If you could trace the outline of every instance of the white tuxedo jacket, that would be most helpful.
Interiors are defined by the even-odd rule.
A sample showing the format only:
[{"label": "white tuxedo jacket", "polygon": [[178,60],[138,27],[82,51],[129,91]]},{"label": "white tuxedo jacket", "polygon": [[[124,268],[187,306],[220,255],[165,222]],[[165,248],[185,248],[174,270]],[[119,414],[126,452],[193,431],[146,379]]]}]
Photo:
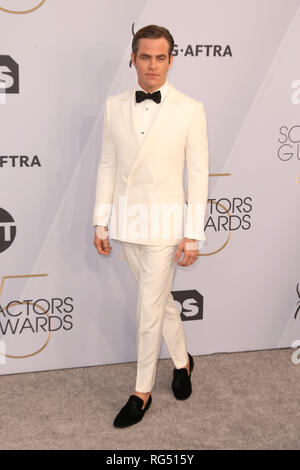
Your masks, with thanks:
[{"label": "white tuxedo jacket", "polygon": [[[170,82],[168,92],[150,128],[141,144],[136,133],[135,118],[135,100],[134,89],[109,97],[106,102],[103,126],[102,148],[98,169],[96,187],[96,198],[93,216],[93,224],[107,226],[110,220],[109,234],[111,238],[123,241],[154,245],[177,245],[184,237],[205,241],[204,222],[208,192],[209,159],[206,116],[204,107],[202,103],[175,89]],[[184,193],[184,166],[186,162],[187,168],[187,198]]]}]

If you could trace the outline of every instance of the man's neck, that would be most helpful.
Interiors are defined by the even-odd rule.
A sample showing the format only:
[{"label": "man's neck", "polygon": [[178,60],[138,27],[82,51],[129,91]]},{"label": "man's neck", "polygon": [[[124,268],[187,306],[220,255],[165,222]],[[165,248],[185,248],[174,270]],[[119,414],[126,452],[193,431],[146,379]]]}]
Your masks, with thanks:
[{"label": "man's neck", "polygon": [[148,93],[152,93],[161,88],[166,82],[166,81],[165,79],[164,83],[163,83],[158,86],[150,88],[142,85],[138,80],[138,83],[143,90]]}]

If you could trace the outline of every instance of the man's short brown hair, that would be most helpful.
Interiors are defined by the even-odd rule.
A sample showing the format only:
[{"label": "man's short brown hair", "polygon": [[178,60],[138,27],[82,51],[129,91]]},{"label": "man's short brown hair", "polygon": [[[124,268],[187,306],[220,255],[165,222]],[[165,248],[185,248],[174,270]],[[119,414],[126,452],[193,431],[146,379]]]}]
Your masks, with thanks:
[{"label": "man's short brown hair", "polygon": [[148,25],[138,30],[135,34],[132,41],[132,50],[134,54],[134,58],[136,59],[136,55],[138,50],[138,43],[139,39],[144,38],[151,38],[155,39],[156,38],[165,37],[169,44],[169,61],[174,47],[174,40],[170,32],[164,27],[156,25]]}]

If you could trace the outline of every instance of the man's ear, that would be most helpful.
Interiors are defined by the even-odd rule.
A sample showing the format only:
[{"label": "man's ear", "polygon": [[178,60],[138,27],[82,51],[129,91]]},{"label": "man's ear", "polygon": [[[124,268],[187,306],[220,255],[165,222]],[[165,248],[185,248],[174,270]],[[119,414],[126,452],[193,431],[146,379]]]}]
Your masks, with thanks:
[{"label": "man's ear", "polygon": [[134,58],[134,54],[132,51],[131,55],[131,59],[132,65],[134,65],[136,67]]},{"label": "man's ear", "polygon": [[168,68],[170,68],[173,62],[173,56],[172,53],[169,60],[169,64]]}]

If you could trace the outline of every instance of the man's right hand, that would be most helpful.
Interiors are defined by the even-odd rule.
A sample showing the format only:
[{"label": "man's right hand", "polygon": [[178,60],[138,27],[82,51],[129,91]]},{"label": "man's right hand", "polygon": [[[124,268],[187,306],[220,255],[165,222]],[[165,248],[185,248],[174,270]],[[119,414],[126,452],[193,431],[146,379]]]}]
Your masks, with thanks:
[{"label": "man's right hand", "polygon": [[94,244],[99,254],[103,254],[106,255],[110,254],[110,250],[112,249],[109,242],[108,233],[107,235],[108,230],[106,226],[98,225],[95,230]]}]

